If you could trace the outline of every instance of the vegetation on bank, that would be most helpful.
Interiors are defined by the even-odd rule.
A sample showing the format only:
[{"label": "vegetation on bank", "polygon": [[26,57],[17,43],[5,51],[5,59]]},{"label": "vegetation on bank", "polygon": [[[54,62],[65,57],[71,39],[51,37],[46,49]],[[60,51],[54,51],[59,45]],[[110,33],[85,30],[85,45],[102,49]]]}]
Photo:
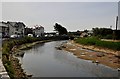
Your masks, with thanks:
[{"label": "vegetation on bank", "polygon": [[103,41],[95,37],[87,37],[85,38],[78,38],[74,40],[77,44],[78,43],[85,45],[93,45],[106,48],[114,50],[118,50],[119,52],[120,48],[120,42],[115,42],[107,41]]},{"label": "vegetation on bank", "polygon": [[[38,38],[24,37],[26,38],[14,39],[10,39],[3,41],[2,50],[2,60],[5,67],[11,79],[13,79],[17,77],[23,77],[21,76],[25,77],[25,75],[23,71],[21,72],[20,71],[21,70],[23,69],[20,69],[19,70],[19,72],[16,71],[14,65],[15,64],[17,64],[16,67],[18,64],[19,68],[20,68],[20,67],[19,60],[12,57],[12,49],[14,46],[18,46],[26,43],[31,43],[36,41],[40,41],[39,40]],[[22,73],[18,75],[16,75],[16,72],[19,73]]]},{"label": "vegetation on bank", "polygon": [[114,39],[119,40],[120,38],[120,33],[119,35],[120,31],[120,30],[113,30],[109,28],[92,28],[93,34],[93,36],[95,36],[102,39]]},{"label": "vegetation on bank", "polygon": [[[14,58],[13,59],[12,52],[12,48],[15,46],[17,46],[28,43],[32,43],[33,42],[43,40],[39,38],[25,37],[24,38],[14,39],[10,39],[3,41],[3,43],[2,48],[3,46],[2,51],[2,60],[5,67],[11,79],[17,78],[20,77],[26,77],[24,72],[23,72],[22,68],[20,69],[19,70],[20,67],[19,60]],[[20,72],[17,72],[14,66],[14,65],[17,66],[18,66],[18,70],[19,69],[18,71]],[[22,73],[17,75],[16,76],[17,73]]]}]

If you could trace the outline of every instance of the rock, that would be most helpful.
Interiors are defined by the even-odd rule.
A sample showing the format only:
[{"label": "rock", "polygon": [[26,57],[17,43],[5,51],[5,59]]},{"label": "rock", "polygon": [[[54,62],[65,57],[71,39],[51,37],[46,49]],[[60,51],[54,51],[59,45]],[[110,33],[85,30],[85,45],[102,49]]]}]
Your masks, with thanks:
[{"label": "rock", "polygon": [[76,55],[76,53],[73,53],[73,55]]},{"label": "rock", "polygon": [[87,55],[85,53],[81,53],[81,55]]},{"label": "rock", "polygon": [[82,55],[80,56],[84,56],[86,55]]},{"label": "rock", "polygon": [[55,47],[56,49],[61,50],[63,49],[60,47]]},{"label": "rock", "polygon": [[106,56],[102,53],[97,53],[97,57],[101,57]]},{"label": "rock", "polygon": [[95,60],[93,60],[92,63],[97,63],[98,65],[99,61]]},{"label": "rock", "polygon": [[23,57],[25,53],[26,52],[20,52],[16,54],[16,56],[21,57]]},{"label": "rock", "polygon": [[32,77],[33,75],[29,73],[25,73],[27,74],[27,77]]},{"label": "rock", "polygon": [[67,48],[63,45],[60,47],[65,48]]},{"label": "rock", "polygon": [[93,60],[92,63],[95,63],[95,60]]},{"label": "rock", "polygon": [[80,58],[80,56],[77,56],[77,58]]},{"label": "rock", "polygon": [[120,68],[117,68],[118,71],[120,71]]},{"label": "rock", "polygon": [[96,60],[96,63],[98,63],[100,62]]},{"label": "rock", "polygon": [[114,56],[120,58],[120,55],[116,55]]},{"label": "rock", "polygon": [[74,51],[77,49],[70,49],[68,50]]}]

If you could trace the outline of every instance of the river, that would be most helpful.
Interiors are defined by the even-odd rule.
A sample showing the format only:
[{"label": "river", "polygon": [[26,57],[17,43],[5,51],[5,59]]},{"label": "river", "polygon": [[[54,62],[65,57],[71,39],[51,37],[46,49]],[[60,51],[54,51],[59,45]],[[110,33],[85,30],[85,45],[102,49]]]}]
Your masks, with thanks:
[{"label": "river", "polygon": [[52,41],[54,42],[49,42],[42,44],[37,45],[33,47],[34,48],[28,50],[24,50],[25,53],[23,57],[18,57],[20,61],[22,64],[23,70],[24,68],[26,72],[29,73],[33,74],[33,77],[118,77],[118,71],[109,67],[105,66],[101,64],[97,65],[97,64],[91,62],[91,61],[80,59],[73,55],[72,54],[72,53],[62,50],[57,50],[55,47],[59,45],[65,41]]}]

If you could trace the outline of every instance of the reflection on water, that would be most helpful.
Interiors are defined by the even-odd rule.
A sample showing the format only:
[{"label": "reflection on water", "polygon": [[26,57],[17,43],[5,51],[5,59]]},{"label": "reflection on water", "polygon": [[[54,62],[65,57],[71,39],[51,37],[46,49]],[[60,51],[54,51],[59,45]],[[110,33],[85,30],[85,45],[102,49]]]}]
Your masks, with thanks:
[{"label": "reflection on water", "polygon": [[94,63],[93,63],[90,61],[85,60],[76,58],[73,54],[62,50],[56,50],[55,47],[61,44],[64,41],[53,41],[55,42],[50,42],[43,44],[36,45],[36,46],[29,50],[26,50],[23,58],[18,58],[22,61],[20,62],[24,65],[22,65],[26,72],[33,74],[33,76],[38,77],[117,77],[118,75],[118,74],[117,70],[113,69],[110,68],[103,65],[97,65]]}]

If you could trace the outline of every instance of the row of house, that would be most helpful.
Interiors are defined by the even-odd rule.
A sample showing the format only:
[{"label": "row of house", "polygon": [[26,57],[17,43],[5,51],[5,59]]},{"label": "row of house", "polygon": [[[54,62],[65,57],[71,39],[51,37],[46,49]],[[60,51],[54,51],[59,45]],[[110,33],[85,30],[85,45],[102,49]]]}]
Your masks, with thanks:
[{"label": "row of house", "polygon": [[[26,32],[27,35],[28,33],[28,31],[24,29],[26,29],[26,25],[22,22],[13,22],[7,21],[9,22],[0,22],[0,33],[2,33],[2,37],[11,37],[13,35],[19,35],[20,37],[24,37]],[[44,34],[44,27],[40,26],[41,27],[37,27],[33,29],[32,30],[35,36],[43,36]]]}]

